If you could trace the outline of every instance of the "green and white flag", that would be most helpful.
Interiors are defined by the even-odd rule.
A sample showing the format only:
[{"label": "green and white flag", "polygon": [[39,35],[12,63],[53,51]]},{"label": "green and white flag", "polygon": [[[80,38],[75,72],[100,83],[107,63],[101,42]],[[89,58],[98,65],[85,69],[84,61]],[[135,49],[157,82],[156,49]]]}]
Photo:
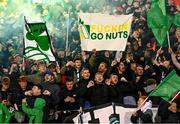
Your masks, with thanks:
[{"label": "green and white flag", "polygon": [[93,50],[91,49],[95,49],[98,51],[103,50],[107,50],[124,51],[126,47],[128,37],[130,32],[132,20],[132,14],[128,15],[110,15],[98,13],[80,13],[78,14],[79,18],[79,30],[81,42],[81,46],[82,50],[89,51]]},{"label": "green and white flag", "polygon": [[29,23],[25,22],[24,37],[24,49],[25,57],[27,57],[29,59],[40,61],[47,61],[47,62],[51,61],[55,61],[55,57],[53,53],[51,43],[47,30],[45,23]]}]

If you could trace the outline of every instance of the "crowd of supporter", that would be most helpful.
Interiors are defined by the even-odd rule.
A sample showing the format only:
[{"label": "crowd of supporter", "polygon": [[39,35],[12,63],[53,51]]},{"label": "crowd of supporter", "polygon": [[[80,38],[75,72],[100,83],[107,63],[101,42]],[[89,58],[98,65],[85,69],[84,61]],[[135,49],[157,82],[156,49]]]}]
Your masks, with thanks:
[{"label": "crowd of supporter", "polygon": [[[69,35],[69,39],[68,50],[65,50],[65,42],[66,28],[61,20],[66,17],[60,14],[55,21],[63,24],[53,23],[57,26],[56,34],[51,34],[51,39],[54,45],[57,61],[48,63],[35,61],[26,59],[23,64],[23,49],[22,44],[19,43],[22,38],[21,34],[14,37],[9,36],[6,41],[0,43],[0,81],[0,103],[1,113],[5,115],[0,118],[0,123],[9,122],[62,122],[72,113],[96,106],[111,102],[119,103],[123,105],[139,105],[140,100],[145,98],[142,96],[147,96],[174,68],[180,77],[180,67],[174,64],[172,60],[176,59],[180,63],[180,29],[174,26],[173,25],[169,33],[172,51],[168,52],[168,46],[162,47],[158,45],[151,31],[147,25],[147,19],[146,15],[149,9],[151,4],[150,0],[134,0],[130,1],[122,0],[117,0],[107,1],[100,8],[95,4],[91,4],[92,6],[87,6],[88,1],[85,2],[81,0],[79,4],[65,3],[70,6],[70,14]],[[125,51],[97,51],[94,48],[91,52],[81,51],[78,28],[77,11],[92,12],[98,12],[112,14],[125,14],[134,13],[131,31]],[[166,123],[172,122],[176,123],[180,121],[179,114],[179,100],[178,98],[171,103],[164,101],[159,97],[149,97],[153,105],[160,106],[158,112],[157,116],[160,116],[162,121]],[[138,118],[141,118],[141,122],[152,122],[152,116],[150,111],[151,118],[145,118],[143,114],[147,112],[140,110],[132,115],[131,120],[134,123],[138,123]],[[36,6],[40,8],[39,12],[43,13],[49,7]],[[170,6],[172,15],[180,11],[179,10]],[[68,8],[64,8],[63,12],[69,12]],[[60,33],[59,35],[60,30],[64,30]]]}]

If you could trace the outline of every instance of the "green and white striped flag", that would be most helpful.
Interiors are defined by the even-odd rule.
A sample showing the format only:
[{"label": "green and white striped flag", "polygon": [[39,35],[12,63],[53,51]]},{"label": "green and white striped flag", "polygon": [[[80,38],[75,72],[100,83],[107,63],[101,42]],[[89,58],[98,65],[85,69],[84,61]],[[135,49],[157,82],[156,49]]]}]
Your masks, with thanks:
[{"label": "green and white striped flag", "polygon": [[27,23],[25,19],[24,37],[24,53],[26,58],[38,61],[44,61],[48,62],[51,61],[55,61],[55,56],[54,56],[51,43],[48,33],[45,23]]}]

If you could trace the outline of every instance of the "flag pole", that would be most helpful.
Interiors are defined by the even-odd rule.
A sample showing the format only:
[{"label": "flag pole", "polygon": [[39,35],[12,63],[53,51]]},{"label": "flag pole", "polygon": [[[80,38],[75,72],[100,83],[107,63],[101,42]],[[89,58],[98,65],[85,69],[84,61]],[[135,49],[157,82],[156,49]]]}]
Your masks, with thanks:
[{"label": "flag pole", "polygon": [[68,42],[69,38],[68,35],[69,37],[69,31],[68,27],[69,23],[69,18],[70,8],[68,8],[68,12],[67,15],[68,13],[67,22],[67,27],[66,40],[66,55],[67,57],[68,46],[69,40]]},{"label": "flag pole", "polygon": [[141,108],[148,99],[150,97],[148,96],[141,104],[137,109],[137,110]]},{"label": "flag pole", "polygon": [[180,90],[173,98],[169,103],[172,103],[175,99],[180,93]]},{"label": "flag pole", "polygon": [[55,55],[56,55],[55,49],[52,42],[51,41],[50,36],[47,29],[46,25],[46,21],[45,23],[46,31],[49,38],[50,44],[51,47],[53,52],[52,52],[55,58],[55,61],[58,68],[60,67]]},{"label": "flag pole", "polygon": [[167,37],[168,43],[168,47],[171,48],[170,43],[169,32],[167,30]]},{"label": "flag pole", "polygon": [[26,70],[25,69],[25,55],[24,57],[25,53],[25,40],[24,36],[25,32],[24,29],[25,31],[25,27],[27,23],[26,17],[24,15],[24,24],[23,37],[23,57],[22,64],[23,68],[22,66],[22,71]]}]

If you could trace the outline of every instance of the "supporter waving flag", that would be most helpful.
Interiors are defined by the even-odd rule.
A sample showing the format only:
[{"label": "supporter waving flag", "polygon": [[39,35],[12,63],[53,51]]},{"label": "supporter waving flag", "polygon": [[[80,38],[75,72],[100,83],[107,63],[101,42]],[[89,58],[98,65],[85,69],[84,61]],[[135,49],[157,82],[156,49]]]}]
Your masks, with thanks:
[{"label": "supporter waving flag", "polygon": [[24,37],[24,49],[25,57],[27,57],[29,59],[40,61],[47,61],[47,62],[51,61],[55,61],[55,56],[54,56],[51,43],[45,23],[42,22],[38,23],[29,23],[25,20]]},{"label": "supporter waving flag", "polygon": [[180,91],[180,77],[177,75],[175,70],[172,70],[167,76],[157,87],[157,88],[152,91],[149,95],[150,96],[159,96],[164,99],[164,100],[169,101],[173,94],[177,92],[178,91]]}]

